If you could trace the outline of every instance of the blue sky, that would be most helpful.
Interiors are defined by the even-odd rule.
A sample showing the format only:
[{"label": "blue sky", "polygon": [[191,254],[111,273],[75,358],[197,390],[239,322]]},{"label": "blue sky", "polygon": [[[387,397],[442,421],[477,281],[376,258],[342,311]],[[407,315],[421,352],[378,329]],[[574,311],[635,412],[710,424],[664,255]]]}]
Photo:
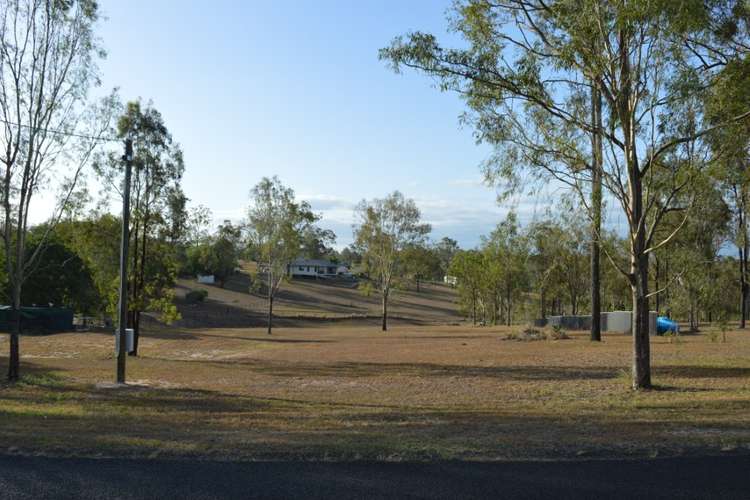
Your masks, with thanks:
[{"label": "blue sky", "polygon": [[[300,1],[284,2],[129,0],[108,0],[100,2],[105,17],[98,31],[109,56],[101,64],[103,88],[119,87],[122,98],[152,100],[185,152],[186,172],[182,186],[193,203],[210,207],[216,220],[240,220],[248,203],[248,192],[261,177],[277,175],[323,215],[321,226],[337,231],[339,247],[351,242],[352,207],[363,198],[381,197],[397,189],[417,201],[425,220],[433,224],[433,239],[451,235],[467,248],[473,246],[501,220],[508,209],[496,206],[494,190],[482,185],[478,166],[490,149],[476,145],[469,129],[461,129],[458,118],[464,106],[457,96],[437,91],[427,77],[413,73],[396,75],[377,59],[377,52],[395,36],[414,30],[430,31],[447,40],[445,12],[451,0],[415,1]],[[543,211],[546,201],[536,198],[517,208],[526,216]]]}]

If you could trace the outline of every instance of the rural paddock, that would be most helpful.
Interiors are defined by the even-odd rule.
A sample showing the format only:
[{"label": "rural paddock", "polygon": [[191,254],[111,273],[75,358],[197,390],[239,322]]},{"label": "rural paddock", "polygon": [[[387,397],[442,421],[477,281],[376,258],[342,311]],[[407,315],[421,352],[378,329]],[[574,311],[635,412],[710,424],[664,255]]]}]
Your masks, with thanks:
[{"label": "rural paddock", "polygon": [[[725,342],[712,342],[707,334],[652,339],[655,391],[635,393],[629,390],[630,336],[606,335],[602,344],[590,343],[584,333],[572,333],[570,340],[507,341],[508,328],[397,325],[384,334],[373,323],[333,322],[280,328],[270,337],[261,328],[151,329],[141,341],[141,357],[128,359],[129,388],[113,386],[112,335],[100,333],[75,333],[22,338],[22,382],[14,386],[0,385],[0,453],[103,457],[307,460],[491,460],[670,456],[704,454],[740,454],[750,452],[750,333],[730,331]],[[7,337],[2,336],[0,352],[6,352]],[[4,370],[8,359],[0,356],[0,368]]]}]

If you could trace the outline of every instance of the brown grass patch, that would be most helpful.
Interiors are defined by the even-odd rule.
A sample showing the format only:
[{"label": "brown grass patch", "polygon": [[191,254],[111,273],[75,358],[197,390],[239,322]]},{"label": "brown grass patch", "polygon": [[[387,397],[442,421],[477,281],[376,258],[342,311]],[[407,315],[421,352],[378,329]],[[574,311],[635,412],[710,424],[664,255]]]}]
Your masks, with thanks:
[{"label": "brown grass patch", "polygon": [[[113,378],[112,337],[98,332],[22,338],[23,382],[12,386],[0,385],[0,442],[5,449],[54,454],[228,458],[389,459],[482,459],[671,454],[747,449],[750,444],[750,334],[729,331],[726,343],[711,343],[705,335],[685,335],[677,345],[662,338],[652,338],[655,391],[636,393],[629,390],[630,336],[606,335],[601,343],[590,343],[584,333],[572,333],[566,341],[501,342],[509,332],[508,328],[434,327],[401,325],[384,334],[373,326],[351,323],[279,328],[272,337],[255,328],[180,329],[151,329],[141,341],[142,357],[128,360],[128,375],[137,385],[123,389],[106,384]],[[7,337],[0,337],[0,353],[7,351]],[[7,360],[0,356],[0,370]]]}]

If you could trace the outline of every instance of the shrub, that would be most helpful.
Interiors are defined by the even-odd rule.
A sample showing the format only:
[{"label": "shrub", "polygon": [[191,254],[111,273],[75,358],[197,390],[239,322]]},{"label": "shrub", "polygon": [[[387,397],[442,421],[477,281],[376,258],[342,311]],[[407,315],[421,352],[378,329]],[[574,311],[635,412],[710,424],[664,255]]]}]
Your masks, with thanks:
[{"label": "shrub", "polygon": [[204,289],[198,289],[196,290],[191,290],[186,294],[185,298],[188,303],[192,304],[199,303],[204,301],[208,295],[208,291]]},{"label": "shrub", "polygon": [[552,340],[562,340],[570,338],[560,325],[552,325],[552,331],[548,337]]},{"label": "shrub", "polygon": [[520,333],[516,332],[511,332],[506,335],[505,340],[528,341],[532,341],[547,340],[547,334],[543,331],[533,328],[527,328]]},{"label": "shrub", "polygon": [[718,326],[721,333],[721,335],[722,343],[726,343],[726,334],[729,328],[729,324],[727,319],[726,316],[722,316],[718,322]]}]

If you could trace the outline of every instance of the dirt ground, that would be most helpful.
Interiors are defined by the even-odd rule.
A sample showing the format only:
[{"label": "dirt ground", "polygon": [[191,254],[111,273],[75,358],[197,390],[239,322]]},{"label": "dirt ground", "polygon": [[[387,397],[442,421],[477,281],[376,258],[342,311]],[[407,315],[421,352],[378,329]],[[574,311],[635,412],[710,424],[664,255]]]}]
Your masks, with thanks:
[{"label": "dirt ground", "polygon": [[[215,459],[375,459],[379,460],[560,458],[682,455],[698,453],[744,453],[750,451],[750,333],[729,331],[726,343],[711,342],[707,334],[652,339],[655,391],[635,393],[629,390],[630,336],[607,335],[601,344],[590,343],[583,333],[572,333],[570,340],[505,341],[509,329],[397,324],[387,334],[379,331],[376,320],[327,323],[304,323],[266,335],[262,328],[150,328],[141,342],[141,357],[128,359],[129,388],[114,387],[113,336],[101,333],[76,333],[22,338],[22,382],[14,386],[0,385],[0,452],[87,456],[196,457]],[[7,337],[0,336],[0,353],[7,353]],[[7,358],[0,357],[0,369],[5,370]]]}]

